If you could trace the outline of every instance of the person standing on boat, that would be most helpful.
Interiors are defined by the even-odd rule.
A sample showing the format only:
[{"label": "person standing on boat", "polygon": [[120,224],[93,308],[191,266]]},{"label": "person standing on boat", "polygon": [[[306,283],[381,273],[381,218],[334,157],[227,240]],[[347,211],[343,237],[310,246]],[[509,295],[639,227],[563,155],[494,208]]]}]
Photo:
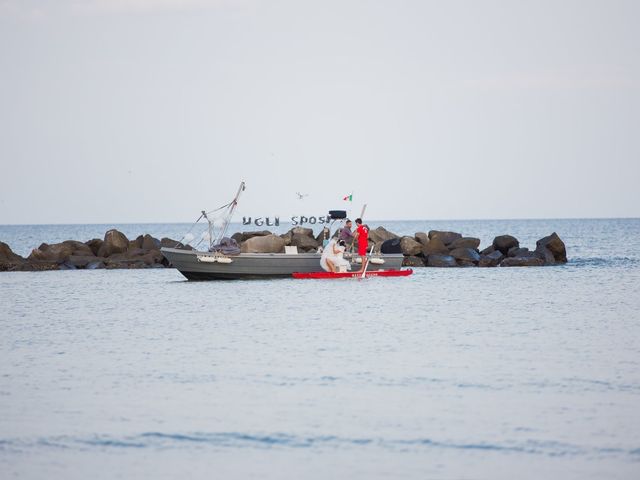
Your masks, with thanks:
[{"label": "person standing on boat", "polygon": [[339,237],[340,240],[344,241],[345,245],[349,246],[353,243],[354,235],[351,230],[352,226],[352,223],[350,219],[347,219],[344,227],[341,229]]},{"label": "person standing on boat", "polygon": [[361,270],[359,271],[364,271],[366,265],[365,260],[367,252],[368,244],[368,238],[369,230],[367,226],[363,224],[361,218],[357,218],[355,221],[357,226],[356,232],[354,236],[354,241],[357,240],[358,250],[358,254],[361,259]]}]

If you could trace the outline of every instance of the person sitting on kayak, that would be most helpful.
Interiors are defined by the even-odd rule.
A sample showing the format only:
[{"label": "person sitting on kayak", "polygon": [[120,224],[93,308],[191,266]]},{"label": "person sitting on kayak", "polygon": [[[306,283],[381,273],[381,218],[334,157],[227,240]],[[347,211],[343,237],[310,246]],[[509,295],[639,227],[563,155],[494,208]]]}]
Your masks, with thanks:
[{"label": "person sitting on kayak", "polygon": [[336,241],[336,239],[331,239],[327,247],[323,250],[320,262],[322,268],[326,271],[335,273],[335,272],[343,270],[350,270],[350,262],[343,258],[343,255],[346,248],[345,244],[342,240]]},{"label": "person sitting on kayak", "polygon": [[366,265],[365,260],[367,252],[368,246],[368,236],[369,230],[368,226],[363,224],[361,218],[357,218],[355,221],[357,225],[357,229],[354,237],[354,241],[357,241],[358,249],[358,254],[361,259],[361,267],[360,272],[364,271]]}]

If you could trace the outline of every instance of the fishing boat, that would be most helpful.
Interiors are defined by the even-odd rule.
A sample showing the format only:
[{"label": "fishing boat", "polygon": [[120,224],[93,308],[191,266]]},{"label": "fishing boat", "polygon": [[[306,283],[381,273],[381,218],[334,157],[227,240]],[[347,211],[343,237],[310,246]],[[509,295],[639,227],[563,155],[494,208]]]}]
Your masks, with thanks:
[{"label": "fishing boat", "polygon": [[[189,280],[217,280],[273,278],[292,278],[293,274],[325,273],[321,266],[321,253],[298,253],[295,248],[287,248],[285,253],[242,253],[225,248],[224,240],[231,220],[241,194],[245,189],[245,185],[242,181],[235,197],[230,203],[210,212],[202,211],[197,223],[204,218],[208,223],[208,248],[204,250],[199,249],[199,244],[193,249],[186,249],[187,242],[183,239],[173,248],[162,248],[161,252],[176,269]],[[367,272],[371,274],[378,271],[398,270],[402,266],[403,254],[384,254],[371,252],[367,259]],[[346,254],[345,258],[351,263],[351,270],[360,270],[359,257]],[[222,213],[222,226],[216,231],[211,216],[213,212]],[[336,222],[343,220],[344,216],[331,211],[329,215],[332,221],[330,230]]]}]

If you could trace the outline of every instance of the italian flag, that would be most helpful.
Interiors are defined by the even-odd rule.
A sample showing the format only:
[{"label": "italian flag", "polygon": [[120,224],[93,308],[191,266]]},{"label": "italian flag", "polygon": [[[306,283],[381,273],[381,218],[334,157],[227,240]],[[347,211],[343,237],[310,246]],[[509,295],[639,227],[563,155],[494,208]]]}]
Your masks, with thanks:
[{"label": "italian flag", "polygon": [[346,196],[342,199],[345,201],[350,201],[350,203],[353,199],[353,194],[351,194]]}]

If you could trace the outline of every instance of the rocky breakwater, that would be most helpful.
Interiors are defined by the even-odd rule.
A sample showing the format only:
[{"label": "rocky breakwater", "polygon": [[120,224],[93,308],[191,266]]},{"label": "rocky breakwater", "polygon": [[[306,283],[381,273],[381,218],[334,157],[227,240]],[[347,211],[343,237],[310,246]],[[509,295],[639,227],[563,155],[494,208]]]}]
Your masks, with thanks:
[{"label": "rocky breakwater", "polygon": [[157,239],[149,235],[141,235],[131,240],[117,230],[113,229],[106,232],[103,239],[94,239],[84,242],[69,240],[60,243],[52,244],[43,243],[37,248],[33,249],[29,256],[24,258],[14,253],[6,243],[0,242],[0,271],[34,271],[88,269],[157,268],[170,266],[160,251],[161,247],[174,247],[178,242],[169,238]]},{"label": "rocky breakwater", "polygon": [[[459,233],[443,231],[418,232],[413,236],[399,236],[381,227],[369,231],[369,249],[385,253],[391,251],[404,254],[404,266],[419,267],[492,267],[537,266],[563,264],[567,262],[565,244],[556,233],[540,239],[533,251],[521,246],[518,239],[509,235],[496,236],[490,245],[480,251],[480,238],[466,237]],[[160,251],[160,247],[177,247],[178,241],[167,238],[158,239],[148,235],[141,235],[130,241],[123,233],[114,229],[106,232],[103,239],[94,239],[84,242],[69,240],[55,244],[42,244],[25,258],[15,254],[7,244],[0,242],[0,271],[31,271],[73,269],[159,268],[171,266]],[[295,246],[300,253],[317,252],[322,243],[323,233],[314,236],[313,229],[296,227],[279,236],[267,230],[235,233],[231,237],[240,245],[241,253],[284,253],[286,246]],[[190,250],[190,246],[180,246]]]},{"label": "rocky breakwater", "polygon": [[[537,241],[534,251],[525,247],[521,247],[518,239],[510,235],[503,235],[495,237],[490,245],[480,251],[480,239],[473,237],[466,237],[459,233],[433,230],[427,233],[419,232],[413,236],[393,237],[400,250],[405,256],[403,265],[414,267],[509,267],[544,266],[562,264],[567,263],[566,249],[565,244],[555,232]],[[387,236],[393,235],[385,230]]]}]

